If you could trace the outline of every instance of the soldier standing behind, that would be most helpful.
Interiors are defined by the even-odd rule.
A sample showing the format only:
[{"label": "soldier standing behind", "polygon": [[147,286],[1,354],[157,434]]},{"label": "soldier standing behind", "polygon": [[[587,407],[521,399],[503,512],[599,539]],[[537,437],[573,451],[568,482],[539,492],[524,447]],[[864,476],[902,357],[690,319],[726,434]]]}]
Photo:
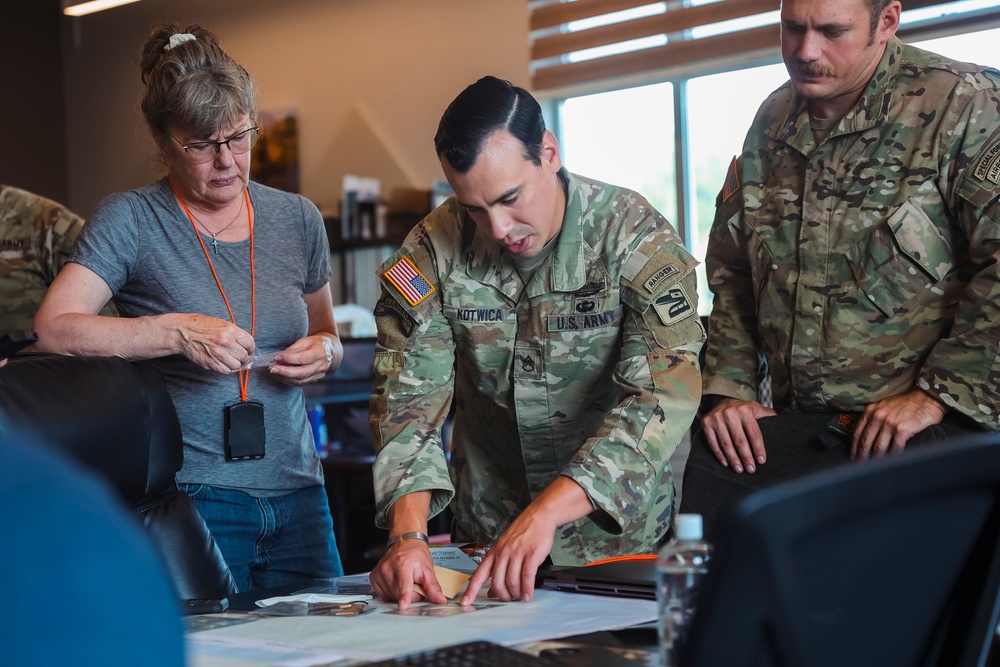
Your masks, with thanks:
[{"label": "soldier standing behind", "polygon": [[[900,2],[885,0],[785,0],[782,4],[782,52],[791,80],[765,100],[720,193],[707,256],[708,283],[715,293],[704,374],[707,413],[686,468],[682,509],[712,515],[727,498],[810,470],[901,450],[910,445],[999,428],[1000,256],[1000,72],[955,61],[898,42]],[[826,450],[809,442],[842,412],[855,428]],[[773,409],[757,402],[757,384],[765,368],[773,383]]]},{"label": "soldier standing behind", "polygon": [[0,184],[0,335],[31,329],[33,318],[50,284],[65,263],[83,224],[84,220],[56,202],[15,187]]},{"label": "soldier standing behind", "polygon": [[[700,396],[698,357],[704,336],[696,309],[695,262],[667,221],[635,192],[573,175],[563,168],[556,139],[545,129],[540,107],[526,90],[487,76],[464,90],[444,112],[434,143],[445,174],[456,194],[415,227],[402,247],[380,270],[382,293],[375,310],[379,329],[370,417],[378,456],[374,468],[378,525],[389,528],[391,545],[370,576],[377,594],[404,609],[419,598],[411,586],[418,582],[433,602],[444,603],[426,542],[427,519],[450,503],[454,514],[452,539],[494,544],[468,585],[462,603],[470,603],[490,575],[491,593],[505,601],[531,599],[536,571],[548,555],[555,564],[579,564],[603,557],[652,551],[669,528],[674,491],[668,459],[692,421]],[[449,460],[442,445],[441,429],[454,398],[453,448]]]},{"label": "soldier standing behind", "polygon": [[[68,259],[74,243],[84,224],[83,219],[55,201],[12,186],[0,184],[0,335],[31,329],[33,320],[49,286]],[[108,304],[106,314],[114,315],[113,305]]]}]

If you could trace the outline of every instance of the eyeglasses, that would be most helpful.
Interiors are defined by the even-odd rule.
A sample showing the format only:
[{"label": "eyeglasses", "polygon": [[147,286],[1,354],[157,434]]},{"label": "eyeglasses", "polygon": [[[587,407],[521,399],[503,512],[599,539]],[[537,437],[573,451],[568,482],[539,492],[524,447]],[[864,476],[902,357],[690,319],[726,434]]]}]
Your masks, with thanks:
[{"label": "eyeglasses", "polygon": [[259,131],[258,125],[238,133],[223,141],[202,141],[182,144],[171,136],[169,137],[182,148],[193,163],[205,163],[214,160],[224,144],[234,154],[243,154],[248,152],[256,143]]}]

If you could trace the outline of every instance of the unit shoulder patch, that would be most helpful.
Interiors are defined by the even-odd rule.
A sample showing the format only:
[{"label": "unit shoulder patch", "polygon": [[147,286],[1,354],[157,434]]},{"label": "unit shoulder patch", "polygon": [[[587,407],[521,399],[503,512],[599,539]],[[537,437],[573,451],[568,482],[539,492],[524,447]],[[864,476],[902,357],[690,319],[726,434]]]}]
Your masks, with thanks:
[{"label": "unit shoulder patch", "polygon": [[668,289],[666,293],[654,300],[653,305],[663,325],[670,326],[695,314],[695,309],[683,285],[677,284]]}]

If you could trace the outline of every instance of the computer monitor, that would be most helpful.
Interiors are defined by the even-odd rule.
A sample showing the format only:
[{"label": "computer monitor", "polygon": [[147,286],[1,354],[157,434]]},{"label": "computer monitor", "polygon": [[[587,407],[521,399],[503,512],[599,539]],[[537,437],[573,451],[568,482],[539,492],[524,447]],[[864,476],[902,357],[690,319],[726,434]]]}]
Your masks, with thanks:
[{"label": "computer monitor", "polygon": [[957,443],[942,443],[872,461],[851,464],[757,492],[734,506],[724,521],[716,545],[716,558],[703,587],[682,662],[683,667],[767,667],[962,666],[984,664],[998,620],[1000,573],[1000,435],[988,435]]}]

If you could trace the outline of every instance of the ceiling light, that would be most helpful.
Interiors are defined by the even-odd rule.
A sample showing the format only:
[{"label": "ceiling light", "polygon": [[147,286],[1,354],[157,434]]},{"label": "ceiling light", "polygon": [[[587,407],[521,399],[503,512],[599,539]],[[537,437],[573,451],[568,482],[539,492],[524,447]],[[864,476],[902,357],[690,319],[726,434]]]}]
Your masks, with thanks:
[{"label": "ceiling light", "polygon": [[63,14],[77,17],[118,6],[136,2],[139,0],[92,0],[63,8]]}]

